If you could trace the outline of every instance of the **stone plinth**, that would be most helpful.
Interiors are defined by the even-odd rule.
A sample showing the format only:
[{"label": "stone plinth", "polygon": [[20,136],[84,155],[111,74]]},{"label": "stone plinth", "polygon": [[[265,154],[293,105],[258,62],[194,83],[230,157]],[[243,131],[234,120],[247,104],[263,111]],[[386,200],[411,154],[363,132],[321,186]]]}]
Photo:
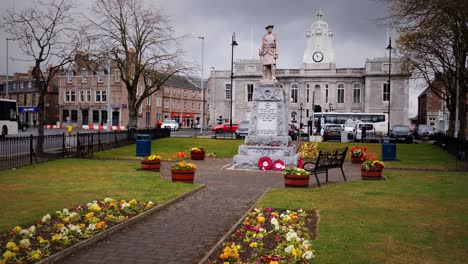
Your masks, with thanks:
[{"label": "stone plinth", "polygon": [[287,126],[285,92],[276,82],[262,82],[253,90],[253,114],[249,126],[249,134],[245,140],[245,145],[239,146],[239,154],[233,157],[233,167],[239,169],[258,169],[258,161],[261,157],[268,156],[274,161],[280,159],[288,166],[297,166],[298,157],[295,146],[290,146],[291,139],[287,132]]}]

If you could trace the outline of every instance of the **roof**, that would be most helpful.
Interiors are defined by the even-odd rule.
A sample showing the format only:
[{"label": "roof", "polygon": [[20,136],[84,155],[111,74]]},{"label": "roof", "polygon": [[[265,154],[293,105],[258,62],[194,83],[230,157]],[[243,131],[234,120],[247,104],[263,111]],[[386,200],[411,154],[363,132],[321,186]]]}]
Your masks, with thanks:
[{"label": "roof", "polygon": [[[199,78],[191,77],[187,77],[177,76],[172,78],[170,78],[167,82],[166,80],[165,86],[169,86],[174,87],[188,89],[200,90],[200,80]],[[207,82],[207,80],[204,80],[204,88],[206,88]]]},{"label": "roof", "polygon": [[428,94],[430,91],[430,87],[427,87],[418,97]]}]

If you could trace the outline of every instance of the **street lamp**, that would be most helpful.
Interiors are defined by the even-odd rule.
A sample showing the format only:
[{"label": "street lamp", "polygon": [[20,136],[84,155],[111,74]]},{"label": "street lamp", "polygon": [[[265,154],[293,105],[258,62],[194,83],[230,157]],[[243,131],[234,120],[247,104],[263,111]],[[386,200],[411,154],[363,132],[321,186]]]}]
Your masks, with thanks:
[{"label": "street lamp", "polygon": [[201,112],[200,129],[200,133],[204,132],[203,131],[204,115],[204,93],[203,88],[204,90],[204,84],[203,80],[204,76],[204,38],[203,36],[201,37],[197,37],[202,40],[202,50],[201,57],[202,62],[201,69],[201,81],[200,79],[201,85],[201,90],[202,94],[201,101]]},{"label": "street lamp", "polygon": [[389,50],[389,61],[388,80],[388,115],[387,134],[390,135],[390,106],[391,82],[391,54],[393,47],[392,49],[391,42],[391,37],[389,37],[389,43],[386,49]]},{"label": "street lamp", "polygon": [[303,128],[302,119],[303,103],[300,103],[300,118],[299,133],[299,142],[302,136],[302,126]]},{"label": "street lamp", "polygon": [[[216,80],[216,76],[212,79],[214,79],[214,82],[212,86],[212,92],[211,90],[212,96],[212,114],[213,126],[217,125],[216,124],[216,116],[215,112],[216,108],[215,102],[215,98]],[[214,71],[215,71],[215,67],[209,67]]]},{"label": "street lamp", "polygon": [[234,46],[238,46],[238,44],[235,39],[235,31],[232,36],[232,40],[231,44],[232,48],[231,59],[231,69],[230,84],[231,88],[230,101],[230,128],[231,134],[233,131],[232,126],[232,122],[233,104],[233,80],[234,76],[233,69],[233,62],[234,50]]}]

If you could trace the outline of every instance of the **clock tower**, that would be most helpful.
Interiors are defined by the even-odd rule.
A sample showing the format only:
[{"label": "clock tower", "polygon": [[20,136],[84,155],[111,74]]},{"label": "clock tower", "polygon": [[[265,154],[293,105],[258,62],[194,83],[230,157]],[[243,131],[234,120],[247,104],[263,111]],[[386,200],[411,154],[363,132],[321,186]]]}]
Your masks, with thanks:
[{"label": "clock tower", "polygon": [[333,34],[326,22],[322,20],[323,12],[320,10],[316,13],[317,19],[310,27],[310,28],[306,33],[307,43],[307,47],[304,53],[303,61],[305,69],[327,69],[336,68],[334,61],[334,54],[333,50],[332,43]]}]

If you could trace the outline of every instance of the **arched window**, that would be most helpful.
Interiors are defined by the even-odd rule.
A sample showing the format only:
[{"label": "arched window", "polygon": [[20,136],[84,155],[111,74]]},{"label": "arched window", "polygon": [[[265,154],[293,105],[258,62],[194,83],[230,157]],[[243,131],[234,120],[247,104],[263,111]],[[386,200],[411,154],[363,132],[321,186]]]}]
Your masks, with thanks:
[{"label": "arched window", "polygon": [[361,103],[361,85],[359,84],[354,84],[353,89],[353,103]]},{"label": "arched window", "polygon": [[337,103],[344,103],[344,84],[338,84],[337,95]]}]

